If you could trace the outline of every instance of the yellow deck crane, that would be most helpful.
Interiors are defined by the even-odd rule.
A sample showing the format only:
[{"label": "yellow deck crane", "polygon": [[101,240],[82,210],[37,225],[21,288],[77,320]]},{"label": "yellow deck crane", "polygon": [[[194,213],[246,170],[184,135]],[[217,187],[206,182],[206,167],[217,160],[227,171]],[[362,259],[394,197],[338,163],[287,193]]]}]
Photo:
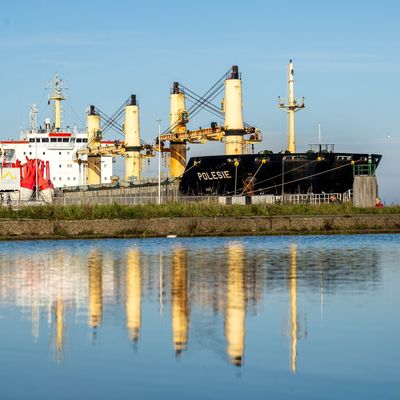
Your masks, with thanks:
[{"label": "yellow deck crane", "polygon": [[[174,178],[180,178],[184,173],[187,162],[187,143],[198,144],[203,144],[209,141],[225,141],[225,151],[227,155],[239,155],[249,151],[250,146],[262,141],[260,129],[245,123],[243,119],[242,84],[241,77],[237,66],[233,66],[231,70],[226,73],[202,96],[174,81],[170,97],[170,126],[156,140],[155,146],[145,143],[140,139],[139,116],[139,108],[136,102],[136,96],[132,95],[129,101],[110,118],[92,105],[88,114],[88,144],[77,152],[76,161],[82,162],[82,156],[87,156],[88,170],[87,183],[91,185],[101,183],[101,156],[114,156],[119,155],[125,157],[125,181],[133,179],[140,182],[141,176],[140,159],[154,157],[154,151],[159,151],[170,154],[170,175]],[[210,112],[223,120],[223,125],[212,122],[210,127],[191,130],[186,129],[190,119],[203,109]],[[123,131],[125,138],[124,142],[117,141],[109,146],[101,143],[103,132],[109,127]],[[224,91],[222,109],[212,103],[215,98]],[[125,109],[125,123],[121,128],[116,121]],[[106,118],[106,127],[101,130],[100,117]],[[193,103],[189,109],[186,108],[186,98]],[[169,141],[169,147],[164,144]]]},{"label": "yellow deck crane", "polygon": [[[170,96],[170,127],[160,135],[160,145],[155,149],[170,153],[171,160],[170,167],[170,172],[173,177],[177,178],[183,175],[186,165],[186,143],[203,144],[209,141],[224,141],[226,155],[240,155],[252,145],[261,141],[261,134],[260,130],[243,122],[242,99],[242,82],[237,66],[233,66],[231,70],[220,78],[202,97],[175,81]],[[187,123],[202,109],[206,110],[224,120],[223,126],[212,122],[210,127],[191,130],[187,130]],[[222,104],[222,110],[211,102],[223,91],[225,92]],[[188,110],[186,107],[186,97],[194,104]],[[169,141],[169,149],[164,143]]]},{"label": "yellow deck crane", "polygon": [[[88,171],[87,178],[88,185],[101,184],[101,163],[100,161],[102,156],[123,156],[125,159],[125,180],[129,181],[133,179],[136,181],[141,181],[141,159],[155,156],[153,146],[142,141],[140,137],[140,130],[139,107],[137,103],[135,95],[131,95],[130,99],[117,110],[112,117],[109,117],[93,105],[90,108],[87,116],[88,138],[87,146],[79,149],[74,160],[82,163],[82,156],[87,156]],[[104,131],[110,127],[120,132],[122,131],[125,139],[123,142],[116,140],[113,144],[105,145],[101,143]],[[120,126],[117,121],[125,111],[125,117],[123,126]],[[105,119],[105,128],[101,129],[101,118]]]}]

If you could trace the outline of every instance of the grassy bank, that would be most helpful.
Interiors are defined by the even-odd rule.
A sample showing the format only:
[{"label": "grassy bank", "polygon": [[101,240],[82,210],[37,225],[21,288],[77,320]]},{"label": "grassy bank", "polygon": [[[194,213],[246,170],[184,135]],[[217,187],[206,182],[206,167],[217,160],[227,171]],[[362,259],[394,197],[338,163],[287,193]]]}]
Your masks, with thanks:
[{"label": "grassy bank", "polygon": [[362,214],[400,214],[400,206],[391,206],[380,209],[374,208],[356,208],[349,204],[293,205],[260,205],[238,206],[225,206],[217,204],[182,204],[173,203],[161,205],[123,206],[119,205],[97,206],[45,206],[25,207],[15,210],[4,207],[0,207],[0,218],[17,220],[22,219],[71,220],[118,219],[132,219],[193,217],[218,217],[275,216],[295,215],[306,216],[328,215],[347,216]]}]

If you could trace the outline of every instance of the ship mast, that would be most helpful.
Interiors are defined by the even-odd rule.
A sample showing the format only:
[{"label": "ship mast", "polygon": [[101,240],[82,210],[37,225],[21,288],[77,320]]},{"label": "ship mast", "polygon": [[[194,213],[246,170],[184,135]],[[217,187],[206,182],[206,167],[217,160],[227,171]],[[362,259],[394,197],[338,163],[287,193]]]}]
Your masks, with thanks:
[{"label": "ship mast", "polygon": [[51,100],[52,101],[54,102],[54,127],[56,131],[61,130],[62,120],[62,106],[61,102],[66,99],[65,98],[62,92],[62,79],[59,78],[57,74],[56,74],[52,83],[53,87],[53,94],[49,96],[49,105]]},{"label": "ship mast", "polygon": [[295,127],[295,123],[294,114],[299,110],[305,107],[304,102],[304,96],[301,100],[296,100],[294,94],[294,72],[292,60],[290,60],[288,66],[288,97],[287,101],[279,97],[279,107],[287,111],[288,115],[288,142],[287,151],[291,153],[296,153]]},{"label": "ship mast", "polygon": [[30,117],[30,128],[31,132],[36,132],[38,124],[37,123],[37,119],[38,109],[36,104],[34,104],[31,106]]}]

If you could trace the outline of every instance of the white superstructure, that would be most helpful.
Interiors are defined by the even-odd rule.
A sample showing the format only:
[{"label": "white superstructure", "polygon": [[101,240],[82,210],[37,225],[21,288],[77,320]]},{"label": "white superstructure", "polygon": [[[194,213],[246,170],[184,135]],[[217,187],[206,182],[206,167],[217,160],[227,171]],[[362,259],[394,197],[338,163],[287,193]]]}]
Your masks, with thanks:
[{"label": "white superstructure", "polygon": [[[43,161],[49,161],[50,167],[50,178],[55,188],[83,185],[87,185],[87,157],[81,158],[79,162],[74,161],[76,153],[79,149],[85,148],[88,144],[88,131],[80,132],[75,128],[71,130],[62,128],[62,120],[61,115],[62,111],[61,102],[65,99],[62,93],[61,80],[56,76],[54,80],[54,93],[49,97],[49,101],[54,102],[54,122],[52,123],[47,117],[43,126],[37,126],[37,107],[33,104],[30,114],[30,128],[21,132],[20,138],[16,140],[0,140],[1,162],[1,166],[5,166],[11,164],[15,164],[19,161],[24,164],[27,158],[32,159],[39,159]],[[111,156],[103,156],[101,159],[101,183],[110,183],[113,172],[113,161]],[[114,143],[114,141],[101,141],[103,145]]]}]

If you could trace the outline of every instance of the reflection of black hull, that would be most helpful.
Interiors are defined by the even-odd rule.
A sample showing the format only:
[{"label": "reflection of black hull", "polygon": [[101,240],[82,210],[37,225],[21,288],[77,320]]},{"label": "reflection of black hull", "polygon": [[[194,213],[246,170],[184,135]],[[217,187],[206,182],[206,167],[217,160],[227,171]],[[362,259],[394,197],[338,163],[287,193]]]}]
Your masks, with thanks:
[{"label": "reflection of black hull", "polygon": [[376,155],[345,153],[334,153],[329,152],[325,153],[269,154],[251,154],[236,156],[208,156],[191,158],[182,177],[179,188],[181,193],[187,195],[234,195],[236,185],[236,194],[281,194],[283,185],[284,193],[343,193],[352,188],[354,172],[353,165],[368,164],[369,160],[376,169],[381,159],[381,155]]}]

